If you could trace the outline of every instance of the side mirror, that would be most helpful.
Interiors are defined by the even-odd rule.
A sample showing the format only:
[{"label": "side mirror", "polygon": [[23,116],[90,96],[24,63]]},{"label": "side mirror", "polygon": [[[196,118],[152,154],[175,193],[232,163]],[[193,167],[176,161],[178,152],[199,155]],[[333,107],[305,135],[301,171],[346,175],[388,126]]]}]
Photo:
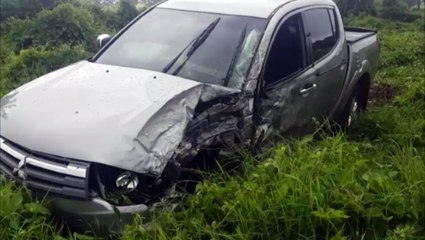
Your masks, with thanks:
[{"label": "side mirror", "polygon": [[111,39],[111,36],[107,34],[102,34],[97,37],[97,44],[99,48],[99,49],[106,45]]}]

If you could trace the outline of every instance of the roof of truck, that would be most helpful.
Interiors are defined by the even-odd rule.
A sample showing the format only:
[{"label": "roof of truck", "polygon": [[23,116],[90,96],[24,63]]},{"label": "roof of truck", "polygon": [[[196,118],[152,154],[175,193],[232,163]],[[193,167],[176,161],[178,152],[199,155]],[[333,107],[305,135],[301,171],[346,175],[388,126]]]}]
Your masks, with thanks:
[{"label": "roof of truck", "polygon": [[267,18],[277,9],[281,6],[291,2],[297,3],[312,4],[333,4],[332,0],[168,0],[157,7],[164,8],[192,11],[227,14],[232,15],[238,15],[256,17],[263,18]]}]

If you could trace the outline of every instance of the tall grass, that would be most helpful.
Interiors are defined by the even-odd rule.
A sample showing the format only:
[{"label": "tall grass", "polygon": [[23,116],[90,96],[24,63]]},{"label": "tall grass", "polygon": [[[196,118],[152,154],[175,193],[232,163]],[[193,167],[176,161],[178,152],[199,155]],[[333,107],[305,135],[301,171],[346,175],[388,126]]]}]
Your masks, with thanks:
[{"label": "tall grass", "polygon": [[6,182],[2,179],[0,182],[0,239],[20,239],[24,240],[31,239],[37,239],[43,236],[50,236],[57,233],[59,230],[54,227],[48,217],[50,212],[39,203],[31,199],[29,194],[23,188],[17,188],[11,184]]},{"label": "tall grass", "polygon": [[344,136],[339,135],[316,142],[308,138],[301,141],[283,143],[273,149],[270,158],[258,161],[248,161],[247,172],[242,176],[211,180],[200,185],[194,195],[182,206],[183,210],[175,212],[167,211],[160,214],[153,222],[143,226],[138,222],[127,228],[123,238],[129,239],[205,239],[340,239],[344,237],[352,239],[372,239],[391,236],[398,229],[403,229],[410,238],[424,236],[425,216],[425,163],[422,157],[409,138],[400,143],[396,141],[388,140],[373,143],[348,141]]}]

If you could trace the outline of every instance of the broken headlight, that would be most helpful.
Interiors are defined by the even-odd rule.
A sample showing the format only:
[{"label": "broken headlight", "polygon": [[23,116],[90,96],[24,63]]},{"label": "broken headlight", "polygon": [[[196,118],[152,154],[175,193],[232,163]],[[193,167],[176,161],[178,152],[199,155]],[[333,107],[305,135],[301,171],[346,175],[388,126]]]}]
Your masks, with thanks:
[{"label": "broken headlight", "polygon": [[178,177],[175,168],[166,167],[162,175],[158,176],[149,174],[141,174],[101,164],[96,164],[91,169],[91,173],[90,186],[98,195],[107,201],[115,205],[149,204],[159,200],[170,192],[169,191]]},{"label": "broken headlight", "polygon": [[133,173],[129,171],[126,171],[118,176],[116,180],[116,187],[125,193],[130,193],[136,190],[139,184],[139,180],[137,174]]}]

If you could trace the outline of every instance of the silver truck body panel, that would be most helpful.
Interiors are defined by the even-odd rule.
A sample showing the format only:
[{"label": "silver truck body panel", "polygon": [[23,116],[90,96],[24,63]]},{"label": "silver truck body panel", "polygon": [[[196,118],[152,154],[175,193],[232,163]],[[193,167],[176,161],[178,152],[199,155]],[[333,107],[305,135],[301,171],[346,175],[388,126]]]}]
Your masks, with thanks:
[{"label": "silver truck body panel", "polygon": [[68,158],[100,163],[136,172],[160,174],[183,137],[184,131],[193,114],[198,101],[222,95],[231,94],[239,91],[218,86],[210,86],[165,74],[145,70],[103,65],[83,61],[46,75],[15,90],[1,100],[1,136],[30,150]]}]

